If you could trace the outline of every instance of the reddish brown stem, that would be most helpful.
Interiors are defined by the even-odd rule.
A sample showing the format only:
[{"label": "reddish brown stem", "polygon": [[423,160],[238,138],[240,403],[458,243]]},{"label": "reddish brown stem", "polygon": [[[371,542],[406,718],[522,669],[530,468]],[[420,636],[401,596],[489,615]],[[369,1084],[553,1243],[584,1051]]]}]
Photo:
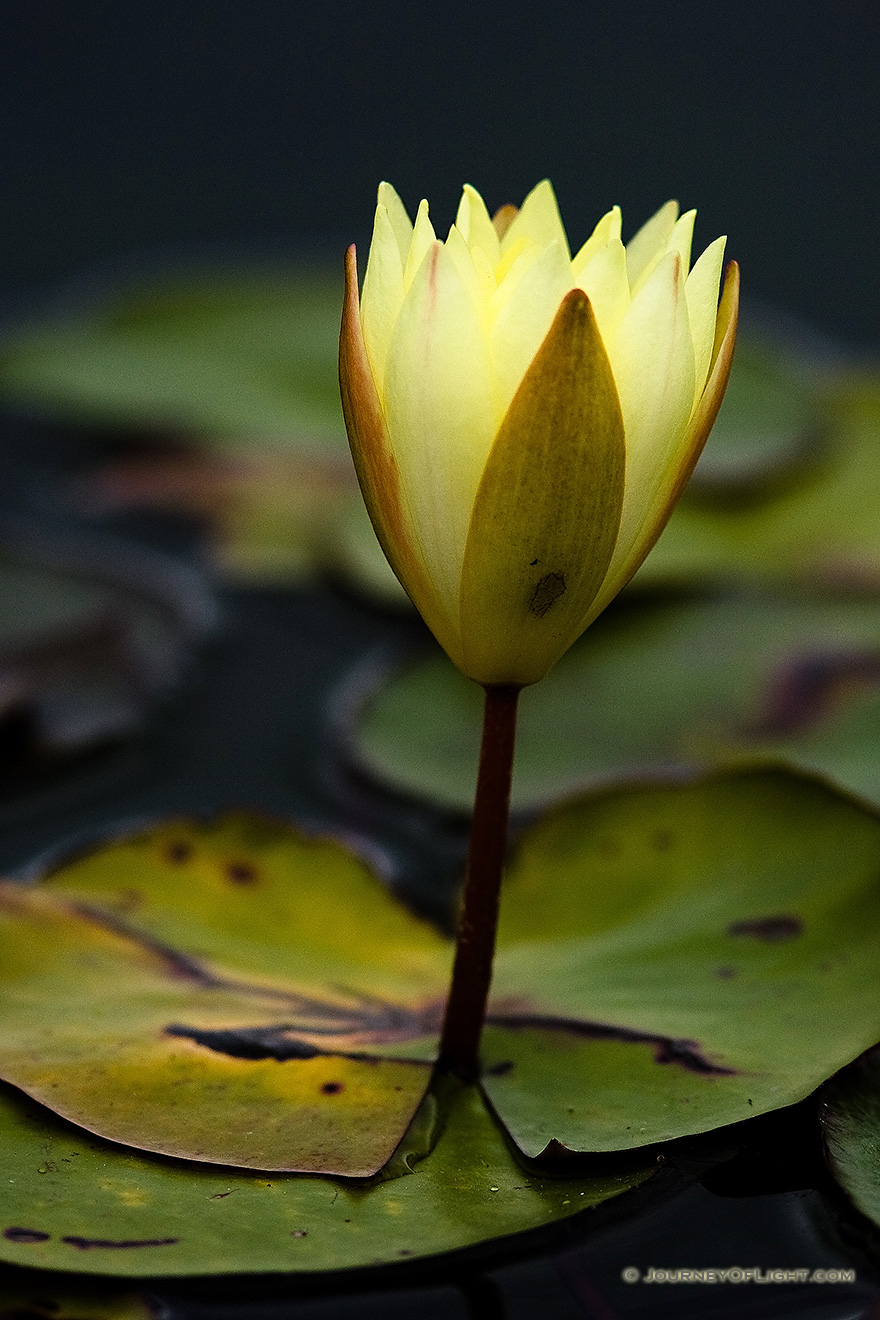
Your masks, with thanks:
[{"label": "reddish brown stem", "polygon": [[491,982],[503,865],[505,859],[519,687],[491,686],[486,688],[483,732],[464,892],[453,971],[440,1045],[439,1066],[466,1080],[474,1080],[479,1072],[479,1047]]}]

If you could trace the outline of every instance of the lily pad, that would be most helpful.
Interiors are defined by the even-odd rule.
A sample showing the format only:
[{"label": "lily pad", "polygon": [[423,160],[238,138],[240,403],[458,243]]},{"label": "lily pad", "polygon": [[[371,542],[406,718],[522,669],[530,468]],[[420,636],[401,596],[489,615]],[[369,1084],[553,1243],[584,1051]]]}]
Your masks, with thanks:
[{"label": "lily pad", "polygon": [[824,442],[814,461],[804,461],[796,480],[769,483],[771,498],[719,503],[686,495],[635,580],[643,587],[725,580],[764,584],[793,583],[830,586],[874,593],[880,588],[880,507],[874,493],[880,490],[880,378],[867,371],[860,376],[841,377],[825,391],[822,403]]},{"label": "lily pad", "polygon": [[[880,727],[880,618],[874,605],[866,601],[764,596],[726,596],[614,608],[597,621],[542,682],[521,695],[513,806],[528,809],[582,786],[648,776],[661,777],[746,758],[782,759],[834,778],[844,787],[880,803],[880,771],[875,750]],[[386,675],[360,705],[340,702],[351,725],[341,730],[344,752],[360,770],[394,789],[464,812],[472,805],[478,755],[482,691],[462,677],[439,651]]]},{"label": "lily pad", "polygon": [[273,446],[282,451],[347,453],[336,371],[343,266],[245,266],[159,271],[129,280],[60,315],[7,333],[0,349],[0,391],[8,401],[35,412],[77,422],[178,435],[191,433],[218,447]]},{"label": "lily pad", "polygon": [[523,834],[504,891],[491,1013],[484,1049],[484,1091],[518,1146],[529,1155],[557,1146],[572,1150],[613,1150],[709,1129],[801,1100],[830,1075],[880,1038],[880,986],[874,973],[880,937],[880,819],[817,782],[768,769],[747,771],[689,785],[610,791],[559,806]]},{"label": "lily pad", "polygon": [[[307,838],[280,825],[238,815],[204,826],[176,822],[82,856],[38,886],[2,888],[0,1075],[66,1118],[126,1145],[208,1163],[365,1176],[385,1165],[429,1087],[452,950],[447,940],[411,916],[340,843]],[[482,1088],[496,1114],[525,1156],[621,1151],[705,1131],[798,1101],[880,1037],[880,988],[872,974],[880,930],[880,820],[817,782],[768,769],[672,787],[631,789],[574,799],[523,831],[504,890],[495,977],[484,1042]]]},{"label": "lily pad", "polygon": [[808,474],[822,456],[824,432],[820,390],[802,364],[767,335],[748,334],[748,330],[738,341],[735,363],[718,418],[689,485],[691,495],[728,506],[772,498],[780,489]]},{"label": "lily pad", "polygon": [[836,1078],[823,1090],[820,1114],[827,1154],[833,1173],[858,1209],[880,1227],[880,1049],[871,1051]]},{"label": "lily pad", "polygon": [[242,584],[274,582],[285,585],[319,576],[339,577],[372,599],[399,609],[411,607],[380,548],[361,497],[348,450],[337,455],[292,453],[280,454],[254,443],[235,455],[197,449],[178,454],[130,455],[105,463],[76,484],[75,498],[93,514],[135,508],[169,510],[196,518],[204,527],[215,566],[226,578]]},{"label": "lily pad", "polygon": [[191,643],[212,626],[214,610],[200,577],[164,555],[144,550],[135,551],[113,540],[49,534],[26,521],[8,522],[0,531],[0,721],[7,735],[0,765],[0,777],[12,785],[47,762],[85,752],[132,732],[142,723],[148,709],[178,684],[188,662]]},{"label": "lily pad", "polygon": [[328,1271],[389,1263],[438,1254],[566,1219],[644,1182],[657,1168],[651,1160],[613,1172],[557,1178],[525,1170],[515,1161],[475,1088],[453,1088],[442,1104],[442,1129],[429,1156],[417,1149],[397,1176],[367,1182],[281,1174],[261,1178],[230,1169],[194,1165],[128,1151],[85,1134],[8,1088],[0,1088],[0,1143],[5,1185],[0,1230],[0,1259],[40,1268],[127,1276]]}]

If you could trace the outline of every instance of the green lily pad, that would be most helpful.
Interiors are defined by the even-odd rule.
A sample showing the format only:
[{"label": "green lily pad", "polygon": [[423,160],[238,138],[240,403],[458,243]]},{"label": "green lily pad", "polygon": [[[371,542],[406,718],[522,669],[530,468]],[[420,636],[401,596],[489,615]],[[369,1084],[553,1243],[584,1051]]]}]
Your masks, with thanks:
[{"label": "green lily pad", "polygon": [[861,378],[839,379],[822,397],[823,448],[801,466],[797,480],[767,482],[772,498],[719,502],[685,495],[636,579],[641,587],[725,580],[767,584],[784,582],[828,585],[876,593],[880,585],[880,507],[873,493],[880,489],[880,379],[866,371]]},{"label": "green lily pad", "polygon": [[[727,597],[653,603],[613,610],[598,620],[540,684],[525,691],[521,697],[513,792],[514,808],[531,808],[582,786],[680,772],[747,758],[782,759],[836,779],[842,786],[880,803],[880,771],[875,746],[880,727],[880,615],[868,601],[768,597]],[[346,751],[360,769],[390,787],[464,812],[471,808],[476,775],[482,695],[438,651],[389,675],[353,713],[354,726],[343,731]]]},{"label": "green lily pad", "polygon": [[[451,954],[449,942],[410,915],[343,846],[243,815],[202,826],[174,822],[74,860],[42,885],[2,887],[0,1076],[73,1122],[127,1145],[205,1163],[366,1177],[386,1164],[430,1084]],[[880,929],[880,824],[876,816],[814,781],[767,769],[673,787],[618,790],[556,807],[522,833],[505,885],[494,982],[484,1041],[482,1087],[501,1122],[525,1155],[622,1151],[704,1131],[797,1101],[880,1037],[880,988],[872,974]]]},{"label": "green lily pad", "polygon": [[823,1089],[820,1113],[827,1155],[833,1173],[858,1209],[880,1227],[880,1050],[873,1050],[857,1061]]},{"label": "green lily pad", "polygon": [[361,1182],[282,1174],[261,1178],[234,1170],[194,1165],[128,1151],[83,1133],[8,1088],[0,1088],[0,1144],[4,1177],[0,1257],[18,1265],[127,1276],[324,1271],[391,1263],[445,1252],[560,1221],[643,1183],[657,1167],[650,1160],[609,1173],[561,1178],[526,1171],[515,1161],[475,1088],[454,1087],[441,1106],[443,1126],[432,1152],[422,1159],[418,1150],[398,1177]]},{"label": "green lily pad", "polygon": [[718,418],[689,485],[691,495],[730,505],[753,500],[765,501],[776,494],[780,488],[807,475],[821,457],[824,427],[819,390],[802,365],[767,336],[749,335],[748,330],[738,341],[735,363]]},{"label": "green lily pad", "polygon": [[556,1145],[573,1150],[614,1150],[703,1131],[801,1100],[830,1075],[880,1038],[880,987],[875,974],[880,935],[880,819],[816,782],[768,769],[749,771],[689,785],[611,791],[556,807],[523,835],[505,884],[490,1021],[485,1037],[483,1087],[517,1145],[529,1156]]},{"label": "green lily pad", "polygon": [[200,436],[221,449],[258,443],[284,451],[345,453],[347,448],[339,401],[336,365],[342,286],[342,262],[338,269],[297,267],[236,267],[159,273],[128,284],[62,316],[7,333],[0,348],[0,391],[9,401],[35,411],[76,422]]}]

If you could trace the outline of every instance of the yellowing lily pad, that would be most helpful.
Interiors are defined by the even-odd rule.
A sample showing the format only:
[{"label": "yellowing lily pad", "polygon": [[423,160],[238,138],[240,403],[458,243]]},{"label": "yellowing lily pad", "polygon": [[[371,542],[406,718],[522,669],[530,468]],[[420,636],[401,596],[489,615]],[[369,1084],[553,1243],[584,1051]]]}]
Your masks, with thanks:
[{"label": "yellowing lily pad", "polygon": [[[844,787],[880,803],[880,766],[875,749],[880,730],[880,615],[870,602],[770,595],[721,597],[626,606],[599,619],[542,682],[521,695],[513,806],[527,809],[583,786],[693,770],[746,757],[785,760],[836,779]],[[387,677],[356,711],[354,729],[344,733],[347,752],[362,770],[396,789],[466,812],[472,803],[479,746],[481,693],[438,652]]]},{"label": "yellowing lily pad", "polygon": [[126,1276],[327,1271],[390,1263],[445,1252],[563,1220],[643,1183],[657,1167],[652,1160],[591,1176],[547,1177],[518,1165],[475,1089],[453,1087],[440,1106],[439,1134],[429,1156],[416,1144],[408,1155],[406,1145],[395,1177],[364,1181],[278,1174],[260,1177],[235,1170],[171,1161],[114,1146],[76,1129],[8,1088],[0,1087],[0,1149],[5,1178],[0,1227],[0,1259],[39,1268]]},{"label": "yellowing lily pad", "polygon": [[397,903],[357,857],[330,840],[312,839],[260,820],[232,817],[206,828],[178,823],[108,846],[37,889],[6,885],[0,891],[0,938],[4,1004],[0,1074],[69,1119],[115,1140],[180,1157],[262,1169],[292,1169],[359,1176],[373,1174],[390,1158],[427,1089],[449,958],[448,943]]},{"label": "yellowing lily pad", "polygon": [[820,1113],[828,1159],[833,1173],[858,1209],[880,1227],[880,1048],[865,1055],[823,1089]]}]

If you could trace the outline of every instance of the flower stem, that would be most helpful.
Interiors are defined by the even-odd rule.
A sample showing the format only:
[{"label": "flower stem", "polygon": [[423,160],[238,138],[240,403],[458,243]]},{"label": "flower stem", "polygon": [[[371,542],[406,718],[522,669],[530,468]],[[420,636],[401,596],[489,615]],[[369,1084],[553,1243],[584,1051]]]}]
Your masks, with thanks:
[{"label": "flower stem", "polygon": [[487,686],[486,691],[481,750],[464,891],[451,984],[440,1043],[439,1067],[471,1082],[479,1074],[479,1047],[491,982],[503,865],[505,859],[519,687]]}]

